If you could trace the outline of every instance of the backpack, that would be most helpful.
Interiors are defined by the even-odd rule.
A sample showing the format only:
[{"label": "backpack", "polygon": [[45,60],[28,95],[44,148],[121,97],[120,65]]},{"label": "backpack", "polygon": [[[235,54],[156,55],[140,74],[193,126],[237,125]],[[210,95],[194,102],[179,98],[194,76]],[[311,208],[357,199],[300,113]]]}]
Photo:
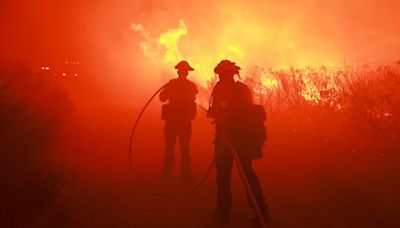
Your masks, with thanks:
[{"label": "backpack", "polygon": [[228,127],[227,131],[229,139],[237,150],[238,156],[252,159],[261,158],[263,155],[263,146],[267,138],[267,132],[264,123],[266,120],[266,113],[263,106],[253,104],[251,100],[251,93],[248,87],[244,83],[237,82],[232,100],[229,105],[227,118],[228,122]]}]

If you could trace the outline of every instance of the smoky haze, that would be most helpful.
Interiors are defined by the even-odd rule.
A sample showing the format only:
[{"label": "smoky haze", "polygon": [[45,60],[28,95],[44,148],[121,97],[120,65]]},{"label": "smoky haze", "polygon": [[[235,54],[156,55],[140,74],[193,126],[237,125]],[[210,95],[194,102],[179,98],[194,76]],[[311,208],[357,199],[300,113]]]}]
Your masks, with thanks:
[{"label": "smoky haze", "polygon": [[[210,91],[203,86],[214,76],[213,67],[223,58],[231,58],[246,72],[254,66],[271,67],[277,69],[329,66],[340,66],[345,61],[355,65],[367,64],[376,66],[393,64],[400,59],[400,1],[316,1],[182,1],[79,1],[21,0],[0,2],[0,24],[1,32],[0,53],[1,69],[0,88],[4,83],[8,87],[0,90],[10,102],[0,103],[7,110],[20,110],[19,105],[26,107],[20,116],[9,111],[5,119],[15,116],[20,123],[6,129],[4,135],[8,135],[7,151],[19,151],[6,173],[23,170],[24,151],[31,151],[32,170],[41,170],[36,172],[25,171],[5,178],[10,187],[6,192],[11,196],[7,206],[12,212],[1,212],[5,224],[20,225],[19,217],[26,216],[28,225],[105,226],[118,226],[157,227],[169,224],[174,227],[213,226],[209,218],[215,203],[215,173],[211,174],[203,188],[193,195],[172,201],[151,196],[133,179],[128,163],[128,147],[131,128],[142,107],[154,92],[170,79],[177,76],[173,68],[176,61],[166,61],[163,49],[154,58],[146,56],[141,43],[147,41],[143,34],[132,29],[132,24],[141,25],[152,39],[158,39],[160,35],[180,26],[181,19],[188,32],[178,40],[178,54],[199,68],[188,78],[198,83],[201,93],[201,101],[208,99]],[[291,227],[390,227],[397,222],[395,218],[399,200],[397,143],[391,144],[366,137],[359,131],[345,131],[336,125],[336,119],[329,115],[317,120],[315,109],[305,111],[295,108],[268,119],[269,138],[264,159],[254,162],[278,227]],[[156,98],[145,113],[139,126],[136,141],[138,147],[135,156],[139,175],[154,189],[163,190],[156,181],[163,157],[163,123],[160,118],[161,104]],[[213,156],[213,126],[200,109],[193,123],[192,145],[194,174],[200,179]],[[234,200],[238,227],[246,227],[250,216],[242,184],[235,172],[234,183]],[[34,183],[42,173],[49,173],[52,185],[46,194]],[[165,191],[182,191],[181,187],[171,186]],[[21,176],[25,183],[21,188],[18,181]],[[42,171],[42,166],[49,166],[51,171]],[[27,193],[34,192],[31,201]],[[394,84],[388,87],[395,92]],[[18,142],[30,142],[21,146]]]},{"label": "smoky haze", "polygon": [[[123,1],[112,3],[105,1],[91,1],[84,3],[77,1],[10,1],[2,3],[1,22],[2,31],[1,54],[3,58],[20,60],[37,65],[46,64],[50,65],[70,59],[78,59],[83,63],[82,67],[91,72],[88,76],[96,84],[115,95],[120,93],[118,100],[131,100],[126,97],[138,91],[136,95],[143,94],[138,89],[130,86],[136,83],[144,84],[165,82],[167,77],[163,77],[156,63],[144,57],[139,45],[143,38],[129,28],[132,23],[141,23],[156,38],[168,29],[177,27],[179,19],[183,19],[188,29],[188,34],[181,39],[180,47],[183,57],[196,56],[198,61],[209,53],[217,57],[222,46],[227,44],[236,46],[243,52],[242,56],[232,55],[242,66],[261,65],[276,67],[301,66],[318,66],[330,63],[340,65],[344,61],[380,64],[385,64],[397,61],[400,50],[400,17],[396,10],[399,6],[398,1],[275,1],[264,2],[232,1],[200,1]],[[144,88],[155,88],[150,86],[140,86]]]}]

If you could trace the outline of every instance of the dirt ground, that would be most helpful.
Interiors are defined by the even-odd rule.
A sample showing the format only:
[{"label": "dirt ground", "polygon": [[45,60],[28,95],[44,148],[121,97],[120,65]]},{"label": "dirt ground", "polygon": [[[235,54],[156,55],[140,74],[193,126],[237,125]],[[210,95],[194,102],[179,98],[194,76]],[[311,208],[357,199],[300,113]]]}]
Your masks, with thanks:
[{"label": "dirt ground", "polygon": [[[213,213],[216,203],[215,168],[202,186],[195,193],[179,198],[166,198],[153,195],[151,191],[156,191],[168,194],[173,194],[189,190],[193,185],[185,186],[179,184],[175,178],[167,185],[159,183],[157,179],[162,159],[162,144],[153,141],[162,142],[162,123],[157,114],[145,116],[138,130],[135,143],[134,159],[138,176],[150,187],[150,191],[142,188],[132,174],[128,164],[128,148],[130,129],[137,112],[119,107],[98,106],[90,106],[90,112],[82,111],[82,118],[79,122],[79,129],[71,128],[58,146],[63,149],[57,157],[58,166],[64,168],[64,180],[61,189],[62,194],[36,220],[33,227],[204,227],[254,227],[254,215],[248,206],[243,185],[238,177],[237,171],[233,170],[233,201],[231,224],[221,224],[214,218]],[[398,156],[388,152],[382,157],[374,153],[364,154],[348,151],[345,146],[332,143],[324,146],[325,150],[321,151],[320,144],[308,142],[300,144],[293,140],[283,141],[279,135],[286,132],[270,132],[270,139],[266,146],[263,159],[255,161],[254,165],[259,177],[270,208],[271,220],[267,227],[399,227],[397,216],[399,209]],[[193,159],[193,172],[198,181],[203,174],[212,158],[212,143],[213,126],[201,112],[193,124],[193,139],[191,144]],[[157,113],[157,106],[150,107],[150,113]],[[99,113],[95,118],[85,113]],[[177,167],[174,174],[178,175],[179,170]],[[80,137],[74,137],[78,130]]]}]

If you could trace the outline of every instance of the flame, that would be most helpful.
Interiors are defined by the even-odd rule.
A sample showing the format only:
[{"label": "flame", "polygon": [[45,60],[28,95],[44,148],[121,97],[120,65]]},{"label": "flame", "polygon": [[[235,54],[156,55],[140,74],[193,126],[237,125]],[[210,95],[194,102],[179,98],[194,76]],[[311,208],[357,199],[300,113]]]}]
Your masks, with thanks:
[{"label": "flame", "polygon": [[306,87],[302,90],[301,94],[306,101],[309,101],[317,103],[321,100],[320,92],[316,86],[313,82],[310,77],[304,77],[303,81],[305,86]]},{"label": "flame", "polygon": [[[153,60],[159,68],[173,70],[173,65],[182,60],[186,60],[196,69],[192,74],[193,80],[201,86],[207,89],[209,82],[214,78],[213,69],[218,62],[223,59],[240,59],[244,56],[242,48],[236,43],[230,40],[224,40],[224,45],[215,45],[219,48],[203,48],[201,42],[194,41],[193,44],[189,46],[183,54],[182,49],[182,37],[187,36],[188,32],[188,29],[184,21],[181,19],[177,28],[171,28],[156,38],[152,37],[150,32],[146,31],[143,25],[141,24],[132,23],[131,29],[141,34],[143,41],[139,43],[145,57]],[[159,66],[161,62],[163,65]]]},{"label": "flame", "polygon": [[[157,37],[153,37],[150,32],[146,30],[142,24],[132,23],[131,29],[141,34],[143,41],[139,43],[145,57],[154,61],[155,65],[163,70],[168,69],[172,73],[174,64],[184,59],[188,61],[196,70],[191,74],[191,79],[201,86],[207,89],[214,76],[213,69],[218,62],[223,59],[229,59],[237,62],[243,68],[242,72],[249,68],[254,62],[254,56],[250,53],[256,53],[256,46],[263,46],[264,42],[271,43],[276,43],[275,49],[282,52],[291,51],[296,48],[296,43],[294,39],[287,30],[281,31],[280,35],[273,36],[270,31],[265,30],[260,24],[244,22],[240,20],[236,21],[236,26],[228,26],[222,30],[220,34],[210,41],[199,40],[190,37],[190,31],[182,18],[177,27],[168,29]],[[325,87],[321,88],[316,84],[311,72],[303,72],[302,82],[303,86],[301,90],[300,95],[307,101],[318,103],[323,101],[321,94],[321,90],[337,89],[333,79],[330,79]],[[260,91],[279,89],[279,79],[264,71],[259,78],[260,84],[263,87]],[[315,60],[315,56],[304,54],[304,58],[296,62],[300,65],[304,65]],[[288,69],[291,66],[283,61],[277,66]],[[242,28],[241,34],[237,35],[236,28]],[[333,63],[329,62],[328,66],[333,68]],[[245,78],[250,75],[244,75]]]},{"label": "flame", "polygon": [[158,44],[162,46],[165,50],[164,60],[168,63],[175,63],[182,59],[182,57],[178,49],[179,42],[182,36],[188,35],[187,34],[187,28],[183,20],[179,20],[179,27],[175,29],[170,29],[165,33],[161,34],[161,35],[158,40]]},{"label": "flame", "polygon": [[[168,31],[162,34],[157,38],[153,38],[150,32],[146,31],[143,25],[141,24],[132,23],[131,28],[133,30],[140,33],[143,39],[144,40],[140,42],[140,46],[145,56],[158,62],[161,60],[165,63],[170,64],[179,62],[182,58],[182,56],[178,49],[180,40],[183,36],[187,35],[187,28],[183,20],[179,20],[179,28],[168,29]],[[164,55],[161,53],[165,53]]]},{"label": "flame", "polygon": [[267,77],[263,77],[262,79],[261,77],[261,83],[265,88],[270,89],[274,89],[278,88],[279,85],[279,81],[276,79]]}]

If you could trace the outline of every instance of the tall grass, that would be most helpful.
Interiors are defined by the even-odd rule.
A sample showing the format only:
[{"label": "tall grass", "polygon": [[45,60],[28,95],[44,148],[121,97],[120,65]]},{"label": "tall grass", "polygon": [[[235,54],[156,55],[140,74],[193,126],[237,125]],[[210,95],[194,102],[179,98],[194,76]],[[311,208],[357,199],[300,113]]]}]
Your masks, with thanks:
[{"label": "tall grass", "polygon": [[337,139],[351,143],[347,140],[349,132],[362,141],[369,139],[382,144],[389,143],[399,149],[400,143],[400,62],[390,66],[372,67],[367,65],[356,67],[345,65],[338,67],[328,67],[279,70],[270,68],[254,67],[248,71],[244,80],[253,90],[255,100],[266,107],[270,125],[280,124],[280,127],[288,127],[287,119],[296,119],[297,127],[314,125],[313,131],[316,133],[331,127],[342,132],[342,138],[336,135]]}]

